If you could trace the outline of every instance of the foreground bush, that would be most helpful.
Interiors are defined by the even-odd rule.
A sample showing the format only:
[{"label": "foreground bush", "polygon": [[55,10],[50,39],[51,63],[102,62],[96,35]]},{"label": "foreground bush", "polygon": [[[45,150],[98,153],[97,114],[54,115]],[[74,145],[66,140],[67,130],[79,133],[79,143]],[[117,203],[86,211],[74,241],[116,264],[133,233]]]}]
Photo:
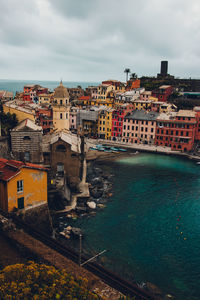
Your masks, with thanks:
[{"label": "foreground bush", "polygon": [[56,299],[81,300],[87,299],[91,300],[96,299],[101,299],[96,295],[87,289],[87,280],[81,278],[76,280],[64,270],[57,270],[56,268],[42,264],[37,264],[33,262],[29,262],[28,264],[19,264],[8,266],[1,271],[0,272],[0,299],[5,299],[28,300],[32,299],[36,300],[45,299]]}]

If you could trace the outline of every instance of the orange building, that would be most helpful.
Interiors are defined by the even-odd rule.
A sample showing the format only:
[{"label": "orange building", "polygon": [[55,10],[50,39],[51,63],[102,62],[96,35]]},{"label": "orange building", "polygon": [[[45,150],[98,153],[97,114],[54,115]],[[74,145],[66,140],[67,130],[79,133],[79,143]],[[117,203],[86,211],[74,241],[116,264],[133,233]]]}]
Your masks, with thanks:
[{"label": "orange building", "polygon": [[126,90],[127,91],[135,89],[140,88],[140,79],[136,79],[138,78],[134,79],[129,79],[131,80],[127,81]]},{"label": "orange building", "polygon": [[0,162],[0,207],[3,211],[7,212],[11,212],[16,209],[25,210],[45,204],[47,204],[47,170],[43,166],[35,165],[37,164],[26,163],[19,161],[3,159],[1,157]]}]

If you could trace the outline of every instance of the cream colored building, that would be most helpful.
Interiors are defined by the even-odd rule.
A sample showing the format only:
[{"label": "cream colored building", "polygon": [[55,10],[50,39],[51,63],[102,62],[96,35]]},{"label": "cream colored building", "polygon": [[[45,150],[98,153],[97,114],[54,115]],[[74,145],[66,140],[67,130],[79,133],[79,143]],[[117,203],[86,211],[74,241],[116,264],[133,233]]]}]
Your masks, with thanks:
[{"label": "cream colored building", "polygon": [[70,110],[69,93],[66,87],[63,86],[62,81],[61,81],[59,86],[55,89],[53,100],[52,108],[53,112],[53,124],[54,130],[60,131],[66,129],[64,130],[69,130],[70,126],[70,119],[69,114],[70,116]]}]

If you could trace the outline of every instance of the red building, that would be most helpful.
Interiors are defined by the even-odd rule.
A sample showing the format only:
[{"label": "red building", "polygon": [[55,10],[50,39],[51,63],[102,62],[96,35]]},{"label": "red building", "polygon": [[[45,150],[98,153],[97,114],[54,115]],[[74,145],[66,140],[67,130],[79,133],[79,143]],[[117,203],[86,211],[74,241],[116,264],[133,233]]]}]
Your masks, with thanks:
[{"label": "red building", "polygon": [[25,85],[24,88],[24,93],[30,93],[33,89],[35,86],[36,85]]},{"label": "red building", "polygon": [[113,111],[112,116],[112,127],[111,136],[112,140],[119,140],[119,142],[122,138],[123,124],[124,118],[127,114],[132,112],[134,109],[134,105],[132,104],[125,104],[121,106],[120,106],[116,109]]},{"label": "red building", "polygon": [[162,86],[157,89],[152,91],[152,97],[154,97],[158,98],[158,101],[167,102],[168,99],[171,94],[172,94],[173,90],[172,86],[168,85],[164,85]]},{"label": "red building", "polygon": [[185,151],[190,151],[193,149],[195,137],[196,125],[196,113],[192,111],[188,110],[181,110],[175,114],[175,112],[168,114],[163,113],[157,118],[156,131],[155,140],[155,144],[159,146],[166,146],[171,148],[171,150],[177,150],[187,152]]},{"label": "red building", "polygon": [[23,101],[27,102],[31,102],[31,98],[29,93],[24,93],[23,96]]},{"label": "red building", "polygon": [[196,123],[197,121],[196,125],[195,136],[195,141],[200,141],[200,106],[198,107],[199,106],[195,107],[193,108],[195,109],[193,109],[196,114]]},{"label": "red building", "polygon": [[43,128],[43,133],[45,134],[49,132],[51,132],[51,130],[53,127],[53,116],[52,109],[38,109],[36,112],[36,120],[37,124]]}]

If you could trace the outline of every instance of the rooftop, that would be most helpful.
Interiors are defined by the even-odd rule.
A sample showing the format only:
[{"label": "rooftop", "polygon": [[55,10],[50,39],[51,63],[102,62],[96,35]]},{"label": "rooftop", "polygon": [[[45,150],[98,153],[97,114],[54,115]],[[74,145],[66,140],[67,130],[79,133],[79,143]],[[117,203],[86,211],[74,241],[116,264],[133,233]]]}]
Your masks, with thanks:
[{"label": "rooftop", "polygon": [[61,81],[59,86],[56,88],[55,89],[54,97],[57,98],[69,98],[69,94],[67,88],[63,86],[63,85],[62,81]]},{"label": "rooftop", "polygon": [[34,164],[22,162],[23,161],[9,160],[1,158],[0,159],[0,180],[7,181],[11,180],[14,177],[19,174],[21,169],[24,168],[36,169],[37,170],[47,171],[47,169],[42,166]]},{"label": "rooftop", "polygon": [[168,85],[163,85],[158,88],[160,89],[166,89],[172,86]]},{"label": "rooftop", "polygon": [[180,117],[191,117],[195,118],[196,115],[194,111],[188,110],[180,110],[177,112],[177,116]]},{"label": "rooftop", "polygon": [[157,120],[171,120],[175,119],[175,118],[177,114],[176,112],[172,112],[168,113],[160,113],[160,114],[157,118]]},{"label": "rooftop", "polygon": [[30,129],[34,131],[41,131],[43,130],[41,126],[36,125],[33,121],[29,119],[24,119],[26,120],[21,121],[16,127],[11,130],[14,131],[20,131],[25,129],[23,128],[27,128]]},{"label": "rooftop", "polygon": [[137,110],[135,111],[131,114],[126,116],[125,119],[143,120],[151,121],[152,120],[156,120],[159,114],[156,112],[147,112],[142,110],[138,111]]}]

